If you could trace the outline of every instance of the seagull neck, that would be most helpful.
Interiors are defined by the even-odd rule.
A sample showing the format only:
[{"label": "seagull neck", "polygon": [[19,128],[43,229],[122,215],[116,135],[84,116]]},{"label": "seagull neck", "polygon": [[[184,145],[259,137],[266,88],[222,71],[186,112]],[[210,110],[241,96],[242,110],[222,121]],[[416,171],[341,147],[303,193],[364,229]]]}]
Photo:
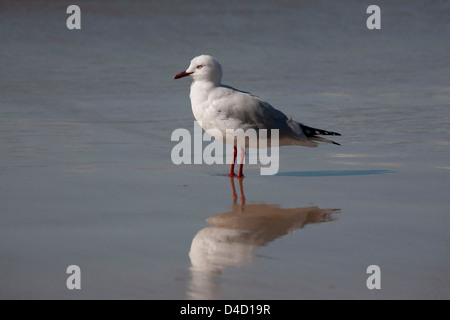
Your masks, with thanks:
[{"label": "seagull neck", "polygon": [[191,89],[209,90],[214,88],[220,86],[220,82],[217,83],[212,81],[202,80],[196,80],[192,82]]}]

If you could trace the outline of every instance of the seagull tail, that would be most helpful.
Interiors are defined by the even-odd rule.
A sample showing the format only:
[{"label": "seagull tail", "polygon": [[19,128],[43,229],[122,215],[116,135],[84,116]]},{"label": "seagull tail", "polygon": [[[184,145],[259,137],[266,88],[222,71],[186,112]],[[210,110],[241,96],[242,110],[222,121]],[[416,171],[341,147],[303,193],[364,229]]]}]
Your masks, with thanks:
[{"label": "seagull tail", "polygon": [[335,144],[340,146],[340,144],[334,141],[317,136],[319,135],[326,135],[341,136],[341,134],[336,132],[328,131],[320,129],[310,127],[303,125],[301,125],[301,129],[302,129],[306,137],[310,140],[323,142]]}]

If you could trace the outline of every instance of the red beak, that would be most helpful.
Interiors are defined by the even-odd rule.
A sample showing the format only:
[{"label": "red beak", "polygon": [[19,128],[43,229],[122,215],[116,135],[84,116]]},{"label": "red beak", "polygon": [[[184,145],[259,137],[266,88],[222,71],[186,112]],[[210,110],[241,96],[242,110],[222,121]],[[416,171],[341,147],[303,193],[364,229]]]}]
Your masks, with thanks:
[{"label": "red beak", "polygon": [[190,75],[191,74],[193,73],[191,72],[189,72],[189,73],[185,71],[183,71],[179,73],[173,78],[175,79],[179,79]]}]

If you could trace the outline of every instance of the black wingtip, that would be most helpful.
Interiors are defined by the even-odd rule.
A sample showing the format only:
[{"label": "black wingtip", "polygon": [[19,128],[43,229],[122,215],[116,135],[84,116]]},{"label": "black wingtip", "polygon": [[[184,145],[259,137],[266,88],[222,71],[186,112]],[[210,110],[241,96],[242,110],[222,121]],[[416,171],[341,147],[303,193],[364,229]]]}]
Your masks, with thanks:
[{"label": "black wingtip", "polygon": [[301,124],[301,128],[307,137],[310,137],[316,135],[326,135],[341,136],[341,134],[336,132],[320,129],[307,126]]}]

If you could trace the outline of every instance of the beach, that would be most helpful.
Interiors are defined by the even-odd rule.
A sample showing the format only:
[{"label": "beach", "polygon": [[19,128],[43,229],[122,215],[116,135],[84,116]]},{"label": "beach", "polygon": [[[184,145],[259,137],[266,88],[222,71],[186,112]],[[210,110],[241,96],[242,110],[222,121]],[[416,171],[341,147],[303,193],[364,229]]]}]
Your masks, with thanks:
[{"label": "beach", "polygon": [[[450,198],[450,124],[449,3],[445,1],[381,1],[381,30],[369,30],[366,25],[368,3],[348,0],[332,2],[328,1],[273,2],[267,1],[225,2],[138,1],[76,2],[81,9],[81,30],[67,30],[66,3],[47,1],[20,2],[6,1],[0,9],[0,61],[0,210],[0,299],[389,299],[450,299]],[[255,94],[304,124],[342,133],[335,139],[341,146],[322,144],[316,148],[280,147],[278,174],[260,175],[260,165],[245,166],[243,180],[228,178],[228,164],[174,164],[171,158],[173,131],[181,127],[194,133],[194,121],[189,98],[190,79],[173,80],[174,76],[187,68],[192,57],[208,53],[222,62],[224,83]],[[67,267],[77,264],[81,271],[81,290],[69,290]],[[380,267],[381,290],[367,288],[368,266]]]}]

